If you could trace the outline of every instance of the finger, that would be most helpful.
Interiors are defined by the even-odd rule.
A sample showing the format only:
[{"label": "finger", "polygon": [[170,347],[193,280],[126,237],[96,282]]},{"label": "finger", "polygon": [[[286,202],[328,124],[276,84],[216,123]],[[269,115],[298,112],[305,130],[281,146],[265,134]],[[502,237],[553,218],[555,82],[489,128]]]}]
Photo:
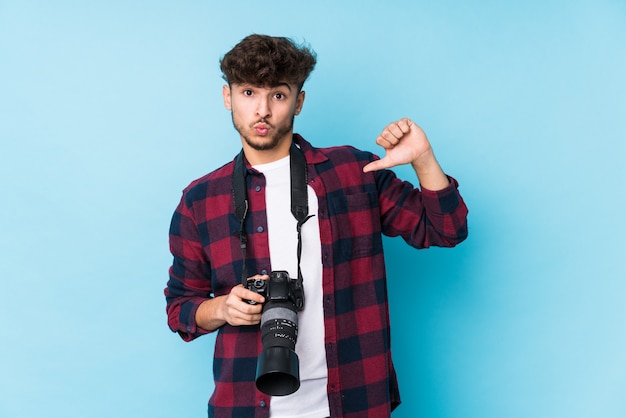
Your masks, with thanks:
[{"label": "finger", "polygon": [[396,123],[399,129],[402,131],[403,135],[409,132],[410,132],[413,122],[409,119],[407,118],[403,118]]},{"label": "finger", "polygon": [[382,134],[376,138],[376,144],[380,146],[385,149],[389,149],[393,147],[394,145],[391,141],[382,136]]},{"label": "finger", "polygon": [[[235,296],[239,301],[245,301],[250,300],[261,304],[265,302],[265,298],[261,295],[240,285],[238,285],[231,290],[231,295]],[[249,305],[246,301],[245,303]]]},{"label": "finger", "polygon": [[248,314],[241,312],[238,312],[234,313],[233,318],[234,322],[236,322],[241,325],[252,325],[260,322],[261,318],[261,313]]},{"label": "finger", "polygon": [[402,121],[395,122],[389,125],[388,126],[386,130],[396,139],[398,139],[402,138],[407,131],[407,127],[405,123],[401,120]]},{"label": "finger", "polygon": [[377,138],[376,143],[380,146],[386,149],[392,148],[397,145],[401,137],[402,136],[398,137],[392,132],[388,129],[384,130]]},{"label": "finger", "polygon": [[243,294],[241,295],[241,299],[245,301],[245,302],[248,306],[252,305],[247,301],[252,301],[258,303],[258,304],[262,304],[265,302],[265,298],[260,294],[254,291],[247,289],[243,288]]},{"label": "finger", "polygon": [[382,159],[373,161],[363,167],[363,171],[364,173],[381,170],[382,169],[388,168],[388,165],[385,159],[385,158]]},{"label": "finger", "polygon": [[269,279],[269,275],[265,274],[266,275],[257,274],[255,275],[250,277],[249,276],[247,280],[257,280],[255,279],[267,280]]},{"label": "finger", "polygon": [[248,299],[240,300],[242,299],[237,299],[229,306],[240,314],[247,315],[253,315],[260,314],[263,307],[263,303],[256,303],[256,301],[253,302],[252,299]]},{"label": "finger", "polygon": [[387,149],[393,147],[398,143],[399,139],[398,135],[403,136],[400,130],[398,127],[392,128],[389,125],[385,130],[384,129],[377,138],[377,144]]},{"label": "finger", "polygon": [[254,325],[259,323],[261,319],[261,314],[244,314],[240,312],[234,311],[231,316],[229,321],[228,321],[231,325],[235,326],[248,325]]}]

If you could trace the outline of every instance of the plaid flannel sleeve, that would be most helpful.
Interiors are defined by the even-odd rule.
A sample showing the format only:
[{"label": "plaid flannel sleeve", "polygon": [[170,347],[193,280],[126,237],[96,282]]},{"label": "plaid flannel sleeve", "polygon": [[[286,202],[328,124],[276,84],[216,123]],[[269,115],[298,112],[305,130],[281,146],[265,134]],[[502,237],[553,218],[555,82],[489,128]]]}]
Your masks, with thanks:
[{"label": "plaid flannel sleeve", "polygon": [[466,239],[468,234],[467,219],[468,210],[458,190],[458,183],[453,177],[448,177],[450,184],[444,189],[436,191],[415,188],[408,182],[399,180],[391,171],[382,170],[376,174],[378,186],[381,191],[380,197],[383,232],[390,236],[402,236],[409,245],[418,248],[427,248],[432,246],[445,247],[453,247]]},{"label": "plaid flannel sleeve", "polygon": [[197,226],[184,195],[172,218],[169,235],[170,239],[170,250],[173,256],[173,262],[169,272],[169,280],[165,290],[168,324],[171,330],[178,333],[184,341],[190,341],[209,332],[198,327],[195,320],[195,314],[200,304],[212,295],[209,263],[204,256]]}]

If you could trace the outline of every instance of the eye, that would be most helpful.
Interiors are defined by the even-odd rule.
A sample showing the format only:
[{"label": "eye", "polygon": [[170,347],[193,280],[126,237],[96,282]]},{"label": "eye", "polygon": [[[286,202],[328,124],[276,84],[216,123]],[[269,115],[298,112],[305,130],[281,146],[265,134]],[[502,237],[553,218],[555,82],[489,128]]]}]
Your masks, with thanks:
[{"label": "eye", "polygon": [[246,96],[252,96],[253,94],[252,90],[248,89],[247,89],[243,91],[243,95]]},{"label": "eye", "polygon": [[280,92],[276,92],[278,93],[275,93],[274,97],[279,100],[281,100],[285,99],[286,96],[282,93]]}]

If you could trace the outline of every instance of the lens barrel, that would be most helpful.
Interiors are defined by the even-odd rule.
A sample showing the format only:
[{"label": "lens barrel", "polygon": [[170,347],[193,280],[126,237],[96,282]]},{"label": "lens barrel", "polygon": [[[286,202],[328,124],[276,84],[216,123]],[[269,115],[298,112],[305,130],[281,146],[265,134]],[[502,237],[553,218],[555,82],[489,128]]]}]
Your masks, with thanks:
[{"label": "lens barrel", "polygon": [[[279,278],[274,283],[275,276],[271,275],[269,280],[267,301],[263,307],[261,322],[261,334],[262,350],[257,361],[256,386],[262,392],[272,396],[282,396],[296,392],[300,386],[299,371],[299,360],[295,350],[298,328],[298,319],[296,307],[291,298],[282,296],[286,283]],[[279,291],[272,291],[278,287]]]}]

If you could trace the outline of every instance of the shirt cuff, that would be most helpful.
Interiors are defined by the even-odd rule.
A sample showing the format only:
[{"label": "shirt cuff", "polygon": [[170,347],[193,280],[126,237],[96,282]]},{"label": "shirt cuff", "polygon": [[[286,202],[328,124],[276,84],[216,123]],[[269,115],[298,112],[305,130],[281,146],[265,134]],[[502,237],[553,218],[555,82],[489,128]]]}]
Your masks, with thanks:
[{"label": "shirt cuff", "polygon": [[450,184],[445,188],[437,191],[433,191],[428,189],[422,188],[423,201],[424,206],[436,212],[443,213],[453,213],[460,204],[460,197],[458,191],[458,181],[451,176],[447,176]]},{"label": "shirt cuff", "polygon": [[188,342],[211,332],[198,327],[195,320],[195,316],[200,304],[205,299],[200,299],[197,301],[187,301],[181,308],[179,319],[179,326],[178,333],[183,340]]}]

